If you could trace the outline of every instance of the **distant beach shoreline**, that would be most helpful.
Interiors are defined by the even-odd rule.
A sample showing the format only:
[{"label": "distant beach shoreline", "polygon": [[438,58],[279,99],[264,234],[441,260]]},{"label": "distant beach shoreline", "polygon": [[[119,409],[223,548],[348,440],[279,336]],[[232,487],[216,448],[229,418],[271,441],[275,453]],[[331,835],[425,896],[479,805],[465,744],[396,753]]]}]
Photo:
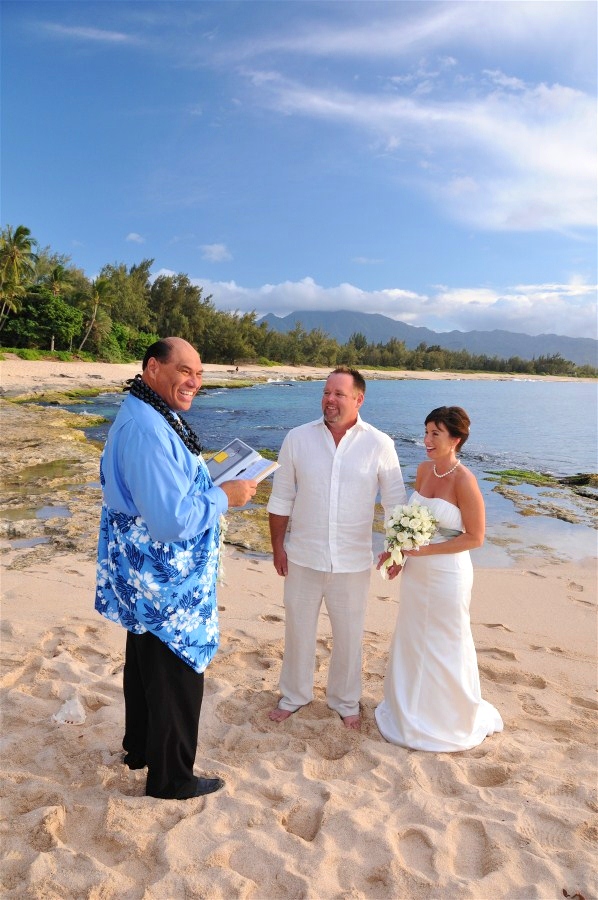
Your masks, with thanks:
[{"label": "distant beach shoreline", "polygon": [[[116,390],[128,380],[141,372],[141,361],[126,364],[77,361],[66,362],[50,360],[23,360],[13,354],[0,360],[0,395],[11,399],[24,396],[32,396],[50,391],[89,390]],[[207,363],[203,365],[204,373],[203,381],[206,388],[215,383],[233,386],[242,382],[261,382],[277,379],[321,380],[326,378],[332,367],[242,365],[238,367],[228,365]],[[467,373],[397,370],[375,370],[363,369],[365,379],[400,380],[404,379],[448,381],[455,380],[522,380],[592,382],[594,379],[579,379],[562,376],[516,375],[497,373]]]}]

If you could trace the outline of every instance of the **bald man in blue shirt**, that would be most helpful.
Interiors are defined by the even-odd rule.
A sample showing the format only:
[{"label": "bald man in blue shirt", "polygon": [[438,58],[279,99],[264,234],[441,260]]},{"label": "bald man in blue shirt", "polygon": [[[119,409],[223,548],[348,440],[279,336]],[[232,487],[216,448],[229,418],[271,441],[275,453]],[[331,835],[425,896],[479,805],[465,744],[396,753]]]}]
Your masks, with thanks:
[{"label": "bald man in blue shirt", "polygon": [[255,480],[233,480],[214,487],[196,435],[182,417],[201,386],[203,370],[198,352],[182,338],[169,337],[152,344],[144,357],[142,374],[131,381],[129,391],[111,427],[101,459],[102,508],[98,550],[98,568],[95,606],[99,613],[128,629],[123,681],[125,708],[124,762],[132,769],[147,767],[146,795],[167,799],[186,799],[212,793],[224,786],[224,780],[193,775],[205,670],[218,648],[219,635],[216,590],[220,543],[220,517],[230,507],[242,507],[256,492]]}]

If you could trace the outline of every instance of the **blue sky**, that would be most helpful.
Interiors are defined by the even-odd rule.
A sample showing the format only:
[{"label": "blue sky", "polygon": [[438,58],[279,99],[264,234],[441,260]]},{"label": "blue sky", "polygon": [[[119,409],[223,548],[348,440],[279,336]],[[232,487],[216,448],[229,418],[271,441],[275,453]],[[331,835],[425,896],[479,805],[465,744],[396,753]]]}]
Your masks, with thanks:
[{"label": "blue sky", "polygon": [[104,264],[154,259],[152,273],[183,272],[212,296],[217,308],[283,315],[298,309],[348,309],[379,313],[439,331],[502,328],[518,332],[596,335],[596,2],[500,2],[301,0],[182,2],[2,2],[2,225],[27,225],[41,245],[66,255],[92,279]]}]

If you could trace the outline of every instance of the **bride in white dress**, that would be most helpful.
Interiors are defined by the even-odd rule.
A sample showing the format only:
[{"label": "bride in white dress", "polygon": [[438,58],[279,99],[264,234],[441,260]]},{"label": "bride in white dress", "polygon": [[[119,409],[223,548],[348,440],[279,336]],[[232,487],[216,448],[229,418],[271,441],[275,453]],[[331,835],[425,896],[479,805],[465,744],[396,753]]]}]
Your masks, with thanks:
[{"label": "bride in white dress", "polygon": [[[485,525],[484,502],[475,476],[455,456],[469,436],[470,419],[461,407],[440,407],[427,415],[424,442],[428,459],[418,467],[414,492],[410,500],[429,507],[440,524],[430,545],[403,552],[406,557],[402,570],[399,611],[384,683],[384,699],[374,712],[379,730],[388,741],[408,748],[440,752],[451,752],[470,749],[481,743],[486,736],[503,729],[503,722],[497,710],[481,697],[479,676],[469,614],[473,574],[469,550],[483,545]],[[388,572],[392,579],[402,569],[392,565]],[[389,555],[382,554],[378,567]]]}]

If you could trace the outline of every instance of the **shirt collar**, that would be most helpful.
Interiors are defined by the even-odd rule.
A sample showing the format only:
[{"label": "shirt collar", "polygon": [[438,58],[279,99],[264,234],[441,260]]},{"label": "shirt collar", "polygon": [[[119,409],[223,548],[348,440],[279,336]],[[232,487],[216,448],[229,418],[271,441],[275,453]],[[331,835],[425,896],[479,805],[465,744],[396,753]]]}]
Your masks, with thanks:
[{"label": "shirt collar", "polygon": [[[348,434],[355,430],[367,430],[369,426],[361,417],[359,413],[358,414],[356,423],[352,427],[348,429],[346,433]],[[326,427],[323,414],[320,418],[314,421],[310,424],[314,426],[321,426]]]}]

